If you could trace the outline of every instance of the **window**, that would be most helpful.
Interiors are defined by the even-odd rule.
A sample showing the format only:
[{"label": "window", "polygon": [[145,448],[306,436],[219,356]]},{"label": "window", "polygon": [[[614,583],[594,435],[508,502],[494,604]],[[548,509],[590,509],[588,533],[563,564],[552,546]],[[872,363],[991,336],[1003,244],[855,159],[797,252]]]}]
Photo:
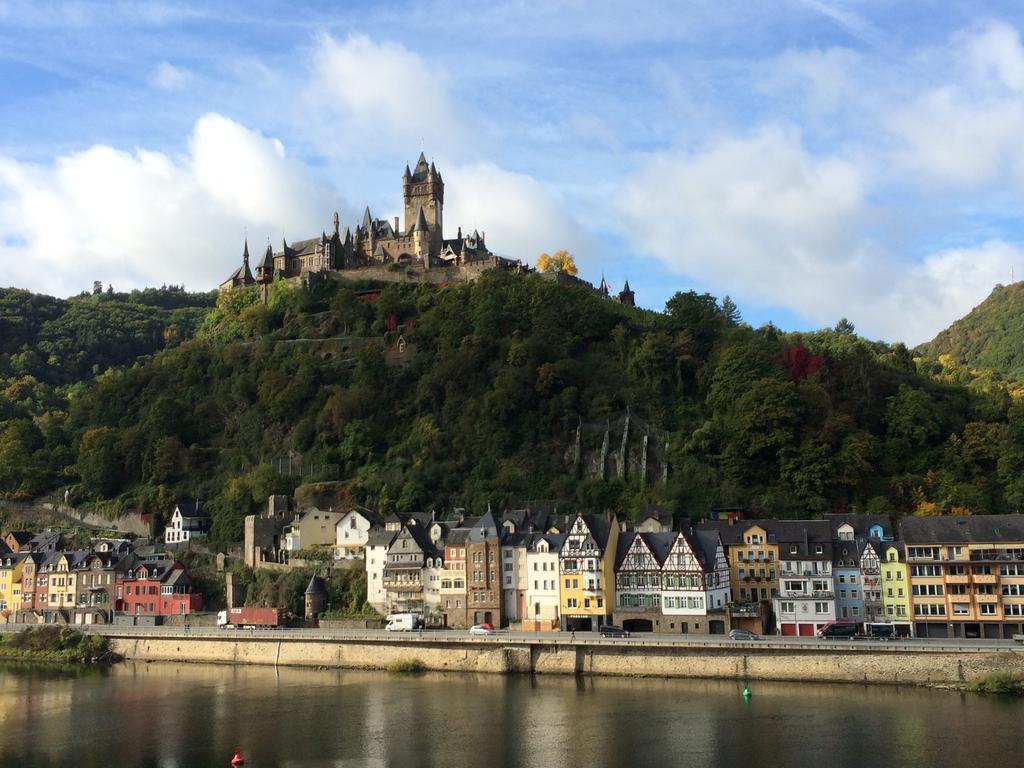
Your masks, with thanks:
[{"label": "window", "polygon": [[820,615],[821,614],[827,614],[829,611],[829,604],[826,602],[815,602],[815,613]]},{"label": "window", "polygon": [[911,567],[911,575],[915,577],[942,577],[942,571],[941,566],[935,565],[916,565]]},{"label": "window", "polygon": [[1003,607],[1005,616],[1024,616],[1024,604],[1016,604],[1004,603]]},{"label": "window", "polygon": [[970,610],[969,604],[963,603],[954,603],[952,606],[952,615],[965,615],[969,614]]},{"label": "window", "polygon": [[993,603],[985,603],[980,605],[980,611],[981,615],[996,615],[996,605]]},{"label": "window", "polygon": [[940,584],[914,584],[912,587],[912,594],[916,596],[942,596],[944,593],[944,587]]},{"label": "window", "polygon": [[926,604],[914,603],[914,616],[946,616],[945,605],[941,604]]},{"label": "window", "polygon": [[782,613],[795,613],[795,606],[794,602],[784,601],[780,603],[780,609]]}]

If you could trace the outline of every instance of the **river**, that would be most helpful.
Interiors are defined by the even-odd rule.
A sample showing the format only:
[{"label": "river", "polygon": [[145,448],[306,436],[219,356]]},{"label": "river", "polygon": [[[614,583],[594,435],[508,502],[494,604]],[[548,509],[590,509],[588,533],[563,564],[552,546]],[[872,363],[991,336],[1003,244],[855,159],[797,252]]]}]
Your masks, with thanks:
[{"label": "river", "polygon": [[65,672],[13,665],[0,666],[0,766],[100,768],[215,768],[228,766],[233,746],[241,746],[249,768],[376,768],[380,766],[579,768],[618,766],[710,768],[811,767],[1001,768],[1019,764],[1024,750],[1024,701],[924,689],[838,685],[755,683],[748,701],[736,682],[429,674],[405,677],[389,673],[130,663],[105,671]]}]

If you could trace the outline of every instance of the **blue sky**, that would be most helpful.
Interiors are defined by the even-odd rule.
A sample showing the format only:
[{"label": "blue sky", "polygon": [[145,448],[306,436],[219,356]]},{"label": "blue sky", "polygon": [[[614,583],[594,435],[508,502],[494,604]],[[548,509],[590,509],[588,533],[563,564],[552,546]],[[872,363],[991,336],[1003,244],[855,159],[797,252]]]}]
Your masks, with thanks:
[{"label": "blue sky", "polygon": [[1024,13],[1016,4],[802,0],[626,4],[621,2],[455,3],[140,3],[0,0],[0,281],[57,294],[74,294],[98,280],[123,288],[168,282],[209,289],[236,267],[245,233],[254,249],[319,233],[336,209],[353,224],[366,204],[378,216],[400,215],[400,173],[423,148],[446,176],[445,226],[484,229],[491,249],[532,263],[541,250],[571,249],[586,279],[631,283],[641,304],[658,309],[675,290],[693,289],[734,297],[748,322],[809,330],[848,317],[868,336],[918,344],[1024,270],[1021,195],[1024,184]]}]

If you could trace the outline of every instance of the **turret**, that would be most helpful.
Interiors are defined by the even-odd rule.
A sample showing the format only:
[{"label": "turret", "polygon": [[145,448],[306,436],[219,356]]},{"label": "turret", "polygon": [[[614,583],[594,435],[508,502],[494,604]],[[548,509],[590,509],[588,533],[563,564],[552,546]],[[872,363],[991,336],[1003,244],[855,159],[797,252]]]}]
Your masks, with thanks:
[{"label": "turret", "polygon": [[429,253],[430,232],[422,206],[419,210],[413,229],[413,244],[416,256],[423,261]]},{"label": "turret", "polygon": [[618,295],[618,299],[622,304],[630,306],[635,306],[635,300],[634,293],[631,289],[627,280],[626,280],[622,291]]},{"label": "turret", "polygon": [[340,224],[340,219],[339,214],[336,209],[333,214],[333,220],[332,218],[333,228],[333,232],[335,236],[339,236]]}]

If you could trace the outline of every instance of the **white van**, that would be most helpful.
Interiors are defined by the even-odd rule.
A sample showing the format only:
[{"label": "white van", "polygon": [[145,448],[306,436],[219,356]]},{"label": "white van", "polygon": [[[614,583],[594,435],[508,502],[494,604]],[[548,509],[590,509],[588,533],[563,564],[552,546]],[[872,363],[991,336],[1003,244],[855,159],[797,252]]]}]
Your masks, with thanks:
[{"label": "white van", "polygon": [[398,614],[391,614],[386,617],[385,631],[413,631],[422,626],[421,619],[419,615],[412,613],[400,613]]}]

